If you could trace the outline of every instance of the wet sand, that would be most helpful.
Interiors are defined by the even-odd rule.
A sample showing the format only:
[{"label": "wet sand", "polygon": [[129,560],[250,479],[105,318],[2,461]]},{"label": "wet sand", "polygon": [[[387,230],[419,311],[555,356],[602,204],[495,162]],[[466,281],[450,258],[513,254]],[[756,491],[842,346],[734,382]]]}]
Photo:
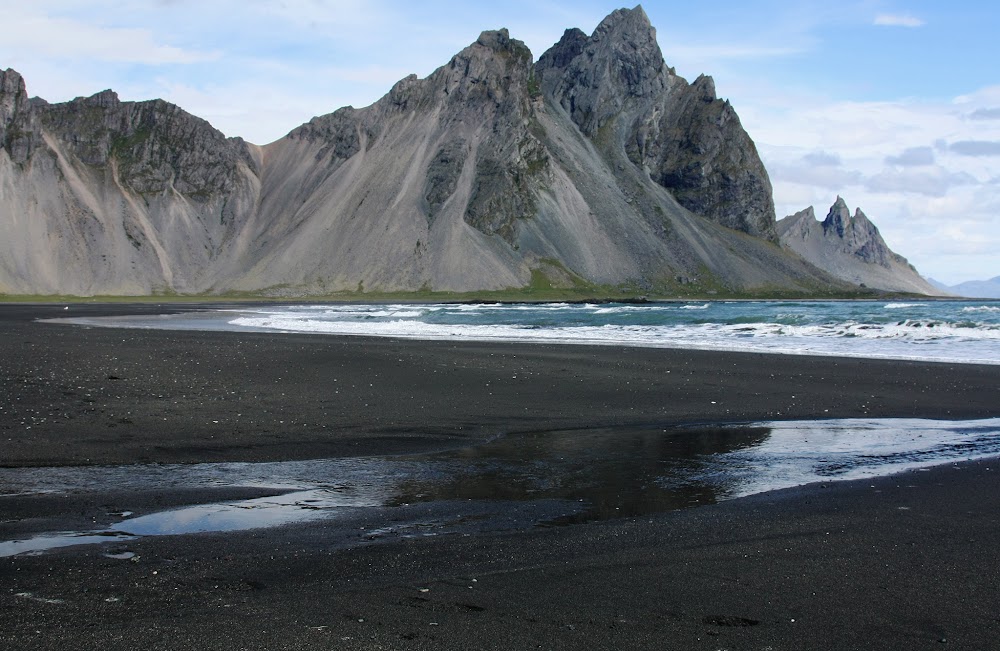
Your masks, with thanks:
[{"label": "wet sand", "polygon": [[[366,534],[394,513],[375,509],[370,521],[328,522],[235,534],[146,539],[128,544],[137,561],[105,558],[106,549],[93,546],[0,560],[0,646],[28,648],[360,648],[918,648],[954,642],[965,648],[989,648],[1000,629],[997,552],[1000,547],[1000,464],[977,462],[876,480],[792,489],[681,512],[575,526],[389,541]],[[978,418],[1000,415],[1000,367],[604,347],[445,343],[317,336],[121,330],[35,323],[33,318],[162,311],[162,306],[0,306],[0,464],[10,466],[294,459],[415,452],[466,446],[503,433],[591,427],[640,426],[729,421],[864,417]],[[0,503],[0,520],[29,532],[33,508],[58,518],[52,498],[42,506],[8,500]],[[132,499],[142,505],[196,503],[212,496],[177,494]],[[347,526],[357,530],[358,547],[331,547],[329,540],[343,538]],[[101,505],[120,509],[132,496],[102,496]],[[80,518],[95,506],[67,497]],[[424,519],[434,522],[435,505],[425,505]]]}]

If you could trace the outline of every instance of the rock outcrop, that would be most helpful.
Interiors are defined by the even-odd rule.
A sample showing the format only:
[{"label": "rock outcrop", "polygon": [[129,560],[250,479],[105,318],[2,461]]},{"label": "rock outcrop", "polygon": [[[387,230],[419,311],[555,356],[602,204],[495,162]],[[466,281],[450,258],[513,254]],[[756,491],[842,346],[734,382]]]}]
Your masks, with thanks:
[{"label": "rock outcrop", "polygon": [[40,143],[39,130],[36,114],[32,109],[33,105],[45,105],[40,101],[32,102],[27,95],[25,82],[21,75],[13,70],[9,69],[5,71],[0,70],[0,148],[4,149],[13,161],[20,163],[25,162]]},{"label": "rock outcrop", "polygon": [[10,69],[0,75],[0,293],[45,294],[251,293],[308,295],[343,291],[486,290],[525,287],[542,276],[553,286],[588,285],[626,287],[638,293],[673,295],[713,291],[806,293],[847,286],[777,246],[770,184],[754,146],[729,103],[717,98],[711,77],[688,83],[665,64],[649,20],[639,7],[610,14],[590,36],[572,29],[535,63],[527,47],[504,30],[488,31],[425,79],[407,76],[371,107],[340,109],[294,129],[286,137],[262,147],[224,136],[204,121],[164,101],[126,102],[110,91],[56,105],[28,98],[20,75]]},{"label": "rock outcrop", "polygon": [[824,220],[818,222],[813,206],[781,220],[776,225],[782,246],[797,253],[812,264],[840,279],[859,286],[889,291],[909,292],[932,295],[939,295],[943,293],[926,281],[905,258],[893,252],[884,241],[877,228],[858,207],[853,217],[845,201],[839,195]]},{"label": "rock outcrop", "polygon": [[588,39],[580,30],[568,30],[560,41],[539,59],[537,70],[547,97],[564,108],[582,132],[614,151],[623,149],[632,163],[647,171],[653,180],[669,190],[682,206],[722,225],[776,241],[774,209],[771,184],[754,145],[729,102],[718,99],[712,77],[701,76],[691,85],[665,64],[653,29],[641,7],[631,10],[619,9],[606,18]]}]

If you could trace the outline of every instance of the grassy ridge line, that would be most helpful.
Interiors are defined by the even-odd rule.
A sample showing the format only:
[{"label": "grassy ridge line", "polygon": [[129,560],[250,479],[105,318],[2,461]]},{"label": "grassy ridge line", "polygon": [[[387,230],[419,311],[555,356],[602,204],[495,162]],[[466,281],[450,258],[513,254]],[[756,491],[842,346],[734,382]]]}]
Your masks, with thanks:
[{"label": "grassy ridge line", "polygon": [[130,296],[100,295],[90,296],[50,295],[0,295],[0,303],[180,303],[257,302],[282,303],[308,302],[355,303],[362,302],[379,303],[391,301],[419,303],[516,302],[615,302],[714,300],[807,300],[882,299],[901,298],[931,300],[938,298],[924,295],[873,291],[874,290],[849,292],[833,291],[812,293],[782,291],[764,292],[726,292],[722,291],[661,294],[589,289],[526,289],[479,292],[416,291],[412,292],[343,292],[328,294],[299,294],[233,293],[188,295],[182,294],[161,294]]},{"label": "grassy ridge line", "polygon": [[163,291],[148,295],[128,296],[99,295],[90,297],[62,295],[0,295],[0,302],[129,303],[169,302],[173,303],[254,302],[384,302],[389,301],[450,303],[473,302],[600,302],[648,300],[653,301],[687,300],[778,299],[805,300],[837,299],[926,298],[922,295],[889,292],[868,288],[839,289],[827,286],[817,286],[798,291],[785,288],[764,288],[754,291],[737,291],[720,283],[705,269],[697,282],[685,285],[668,282],[651,286],[640,286],[630,283],[611,285],[592,284],[566,268],[559,260],[543,259],[540,266],[531,270],[531,278],[528,286],[504,289],[464,292],[425,290],[389,292],[366,291],[359,285],[358,290],[327,293],[304,292],[291,286],[279,285],[252,292],[238,292],[187,294]]}]

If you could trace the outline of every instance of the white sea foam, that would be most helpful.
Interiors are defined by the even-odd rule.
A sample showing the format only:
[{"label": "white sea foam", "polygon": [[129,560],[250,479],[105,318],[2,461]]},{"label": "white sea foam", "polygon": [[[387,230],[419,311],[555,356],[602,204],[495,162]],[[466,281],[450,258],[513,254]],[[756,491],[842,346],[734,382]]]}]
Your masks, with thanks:
[{"label": "white sea foam", "polygon": [[465,312],[471,312],[478,313],[483,310],[485,310],[502,307],[498,302],[497,304],[461,304],[438,306],[438,309],[447,309],[452,311]]},{"label": "white sea foam", "polygon": [[917,342],[922,341],[956,339],[987,340],[1000,340],[1000,330],[995,327],[969,327],[926,320],[908,320],[894,324],[880,324],[848,323],[843,325],[843,335],[868,339],[904,339]]},{"label": "white sea foam", "polygon": [[[609,324],[568,327],[544,327],[510,324],[438,324],[412,320],[334,321],[291,317],[268,316],[264,317],[244,317],[230,321],[232,325],[260,329],[345,335],[396,337],[434,340],[509,341],[686,348],[715,350],[768,352],[788,354],[811,354],[899,359],[1000,363],[996,355],[982,347],[1000,339],[1000,329],[965,328],[931,322],[908,321],[890,324],[845,323],[801,325],[770,323],[727,324],[715,323],[672,325],[619,325]],[[959,339],[981,345],[961,356],[949,349],[928,349],[927,346]]]},{"label": "white sea foam", "polygon": [[655,314],[664,315],[674,313],[680,310],[695,310],[697,311],[707,309],[707,307],[700,305],[661,305],[651,306],[629,305],[621,305],[617,306],[586,306],[591,309],[590,314],[597,315],[651,315]]},{"label": "white sea foam", "polygon": [[[683,348],[1000,364],[1000,307],[979,302],[883,303],[844,301],[819,302],[767,301],[730,303],[576,304],[379,304],[307,305],[252,307],[236,311],[152,317],[111,318],[110,324],[125,327],[204,329],[241,329],[444,340],[507,341]],[[101,319],[75,320],[101,326]]]}]

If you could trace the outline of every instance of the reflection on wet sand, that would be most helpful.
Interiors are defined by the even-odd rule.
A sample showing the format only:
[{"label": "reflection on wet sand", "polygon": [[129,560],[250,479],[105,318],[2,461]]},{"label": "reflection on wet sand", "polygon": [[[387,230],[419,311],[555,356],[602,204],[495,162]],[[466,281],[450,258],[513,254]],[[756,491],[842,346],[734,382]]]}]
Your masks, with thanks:
[{"label": "reflection on wet sand", "polygon": [[615,428],[510,434],[477,446],[435,454],[287,462],[59,468],[0,468],[0,507],[43,494],[72,495],[103,492],[125,497],[138,487],[166,493],[186,488],[251,487],[281,488],[280,495],[189,506],[130,517],[132,510],[109,515],[123,518],[102,529],[38,533],[38,518],[19,530],[19,519],[0,518],[0,557],[75,545],[128,540],[147,536],[236,531],[317,521],[378,509],[401,513],[414,504],[435,505],[439,519],[429,522],[414,520],[405,525],[416,530],[448,527],[449,532],[565,524],[659,513],[810,482],[876,476],[950,461],[1000,455],[1000,418],[974,421],[933,421],[910,419],[856,419],[656,428]]},{"label": "reflection on wet sand", "polygon": [[[768,426],[740,426],[657,429],[596,429],[533,433],[502,437],[487,444],[446,453],[410,458],[452,466],[449,476],[443,480],[409,479],[402,482],[391,504],[460,499],[486,499],[515,501],[553,499],[581,502],[584,509],[572,516],[559,518],[551,523],[569,523],[648,514],[713,503],[719,499],[719,483],[692,476],[691,469],[702,459],[760,445],[771,434]],[[662,480],[682,475],[688,478],[679,483]]]}]

